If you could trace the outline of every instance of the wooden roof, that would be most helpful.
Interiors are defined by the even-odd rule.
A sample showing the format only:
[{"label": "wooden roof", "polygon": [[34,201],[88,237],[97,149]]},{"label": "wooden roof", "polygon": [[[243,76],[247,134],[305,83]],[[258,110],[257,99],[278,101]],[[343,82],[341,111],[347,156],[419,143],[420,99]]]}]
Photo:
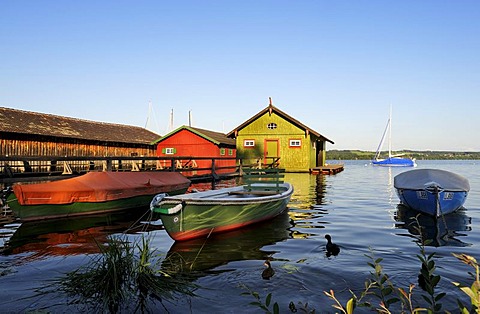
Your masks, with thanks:
[{"label": "wooden roof", "polygon": [[194,127],[186,126],[184,125],[167,134],[160,139],[157,140],[156,143],[160,142],[172,136],[182,130],[187,130],[213,143],[218,146],[222,146],[234,148],[236,147],[236,143],[234,139],[228,137],[223,133],[218,132]]},{"label": "wooden roof", "polygon": [[334,144],[333,141],[325,137],[319,133],[308,127],[299,121],[295,119],[286,113],[274,106],[270,102],[270,105],[237,127],[225,135],[233,139],[236,135],[236,133],[263,115],[267,113],[275,113],[284,119],[307,132],[316,136],[321,140],[331,142],[329,143]]},{"label": "wooden roof", "polygon": [[144,128],[133,126],[84,120],[80,119],[47,114],[0,107],[0,132],[5,132],[21,134],[46,136],[64,138],[78,139],[95,141],[125,143],[136,144],[150,144],[159,138],[159,135]]}]

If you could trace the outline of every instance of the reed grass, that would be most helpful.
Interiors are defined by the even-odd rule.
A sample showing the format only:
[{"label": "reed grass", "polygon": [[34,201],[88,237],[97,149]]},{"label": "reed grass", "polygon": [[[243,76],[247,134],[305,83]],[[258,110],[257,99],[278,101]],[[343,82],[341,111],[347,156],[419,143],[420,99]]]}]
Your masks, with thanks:
[{"label": "reed grass", "polygon": [[129,312],[149,312],[149,304],[159,302],[167,310],[162,301],[174,301],[178,295],[185,296],[195,296],[194,291],[196,287],[189,278],[188,274],[172,272],[170,268],[162,269],[162,263],[166,261],[155,251],[150,248],[150,239],[142,235],[141,239],[133,243],[129,242],[125,236],[112,236],[105,245],[99,245],[102,253],[91,259],[90,263],[78,269],[67,274],[56,282],[56,286],[70,298],[70,304],[76,304],[94,312],[106,312],[110,313]]}]

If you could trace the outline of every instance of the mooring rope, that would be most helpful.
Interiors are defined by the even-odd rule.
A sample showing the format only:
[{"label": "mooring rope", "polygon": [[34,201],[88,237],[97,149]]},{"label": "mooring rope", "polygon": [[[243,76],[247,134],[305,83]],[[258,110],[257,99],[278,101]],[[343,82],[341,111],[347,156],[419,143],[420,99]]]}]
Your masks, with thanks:
[{"label": "mooring rope", "polygon": [[440,195],[440,191],[436,186],[434,191],[436,199],[436,204],[437,210],[436,217],[441,216],[444,226],[446,232],[442,237],[443,239],[446,235],[448,238],[449,231],[448,233],[448,228],[445,217],[442,211],[440,201],[439,199]]},{"label": "mooring rope", "polygon": [[210,231],[202,245],[195,258],[190,266],[190,270],[192,270],[194,264],[206,243],[212,233],[214,229],[214,227],[212,227]]}]

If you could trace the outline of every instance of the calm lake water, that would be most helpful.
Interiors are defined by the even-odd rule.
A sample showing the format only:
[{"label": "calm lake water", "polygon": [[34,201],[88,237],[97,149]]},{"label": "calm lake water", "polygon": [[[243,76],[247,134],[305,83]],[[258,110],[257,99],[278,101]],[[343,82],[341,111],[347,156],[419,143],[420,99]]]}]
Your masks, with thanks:
[{"label": "calm lake water", "polygon": [[[417,285],[417,278],[421,264],[416,256],[420,251],[416,244],[415,229],[407,225],[415,214],[398,208],[398,199],[392,186],[395,174],[412,169],[372,167],[367,161],[344,161],[346,170],[334,176],[286,173],[285,180],[291,182],[295,189],[288,212],[272,221],[249,228],[215,236],[209,239],[175,243],[168,236],[159,222],[138,221],[136,216],[114,215],[21,225],[12,236],[0,238],[0,246],[5,245],[4,252],[0,257],[0,312],[50,311],[55,313],[76,312],[82,309],[77,305],[68,305],[69,298],[59,291],[38,296],[36,290],[51,284],[52,280],[87,264],[99,250],[95,241],[103,243],[109,235],[126,233],[133,241],[144,235],[151,236],[151,246],[157,250],[161,257],[170,256],[183,261],[197,271],[195,297],[178,296],[174,301],[149,304],[151,312],[190,313],[215,313],[262,312],[259,308],[248,304],[255,299],[250,295],[241,295],[249,289],[258,292],[263,301],[268,293],[272,293],[273,301],[278,302],[282,313],[289,313],[288,304],[302,302],[319,313],[334,312],[333,301],[325,296],[324,291],[334,290],[343,305],[350,296],[348,288],[359,294],[370,275],[369,259],[365,255],[374,254],[376,258],[383,258],[382,266],[396,286],[406,288],[412,283]],[[457,260],[451,253],[466,253],[480,260],[480,161],[418,161],[418,168],[436,168],[452,171],[469,178],[471,189],[463,211],[447,216],[436,224],[430,219],[419,221],[425,228],[425,236],[433,241],[426,253],[436,252],[436,273],[442,276],[437,291],[444,291],[448,295],[441,301],[444,310],[457,312],[456,299],[469,304],[469,299],[452,285],[453,281],[471,285],[472,280],[467,272],[474,270]],[[325,257],[326,233],[342,248],[338,256]],[[263,262],[269,257],[276,274],[269,280],[262,280]],[[414,304],[423,306],[420,288],[414,288]],[[209,184],[197,184],[196,189],[209,189]]]}]

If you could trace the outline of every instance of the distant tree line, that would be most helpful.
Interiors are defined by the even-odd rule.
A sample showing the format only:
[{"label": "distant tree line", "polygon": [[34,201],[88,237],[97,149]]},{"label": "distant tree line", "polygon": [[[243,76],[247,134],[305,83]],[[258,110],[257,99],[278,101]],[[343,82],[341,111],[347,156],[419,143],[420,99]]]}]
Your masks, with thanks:
[{"label": "distant tree line", "polygon": [[[414,158],[418,160],[480,160],[480,152],[463,152],[441,151],[417,151],[405,150],[403,151],[397,151],[391,153],[394,154],[402,154],[407,157]],[[327,160],[370,160],[374,158],[375,152],[355,150],[329,150],[326,154]],[[385,156],[386,152],[382,155]]]}]

